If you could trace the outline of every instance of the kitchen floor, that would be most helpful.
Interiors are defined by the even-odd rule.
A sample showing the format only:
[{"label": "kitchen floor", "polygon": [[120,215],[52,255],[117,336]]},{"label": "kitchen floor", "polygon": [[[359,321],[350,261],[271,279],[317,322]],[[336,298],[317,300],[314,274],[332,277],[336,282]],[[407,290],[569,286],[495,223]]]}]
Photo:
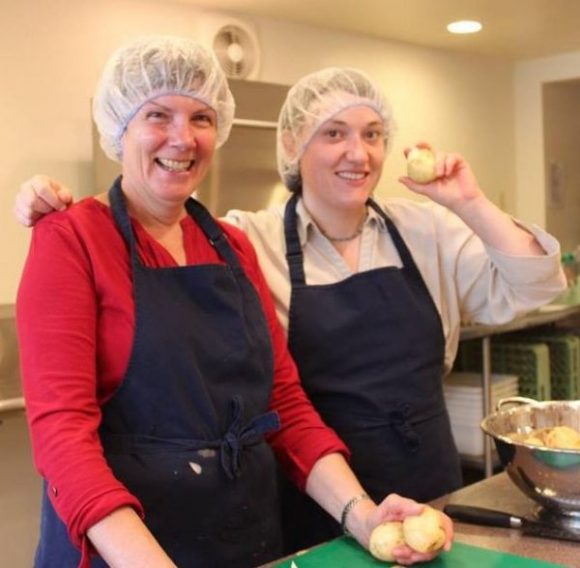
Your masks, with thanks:
[{"label": "kitchen floor", "polygon": [[32,566],[38,535],[38,524],[42,482],[33,467],[24,411],[0,413],[0,566],[9,568],[28,568]]}]

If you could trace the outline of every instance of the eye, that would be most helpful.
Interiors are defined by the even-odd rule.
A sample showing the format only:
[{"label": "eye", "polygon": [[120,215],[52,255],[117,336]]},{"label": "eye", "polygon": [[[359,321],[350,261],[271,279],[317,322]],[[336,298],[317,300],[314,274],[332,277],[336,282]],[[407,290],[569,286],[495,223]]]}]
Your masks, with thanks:
[{"label": "eye", "polygon": [[381,130],[377,129],[373,129],[366,132],[365,137],[370,141],[376,141],[381,140],[383,136],[383,132]]},{"label": "eye", "polygon": [[326,129],[323,134],[326,138],[331,140],[332,141],[340,140],[343,136],[343,132],[338,128],[331,127],[331,128]]},{"label": "eye", "polygon": [[158,122],[167,120],[168,116],[165,112],[158,110],[149,110],[146,114],[146,119],[151,121]]},{"label": "eye", "polygon": [[192,120],[195,124],[202,126],[213,126],[215,121],[213,116],[208,113],[200,113],[193,115]]}]

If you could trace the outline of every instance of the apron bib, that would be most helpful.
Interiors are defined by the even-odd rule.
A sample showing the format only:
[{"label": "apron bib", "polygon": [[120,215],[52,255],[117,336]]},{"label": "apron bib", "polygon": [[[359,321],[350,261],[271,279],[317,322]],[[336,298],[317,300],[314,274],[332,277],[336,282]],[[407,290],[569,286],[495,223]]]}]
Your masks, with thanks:
[{"label": "apron bib", "polygon": [[[364,488],[377,503],[393,492],[424,502],[462,486],[460,465],[443,397],[442,378],[445,342],[439,314],[409,251],[394,224],[371,199],[368,204],[384,219],[403,264],[403,268],[388,267],[362,272],[332,285],[306,285],[302,250],[297,232],[296,195],[288,201],[285,212],[285,232],[288,262],[292,287],[289,315],[288,341],[290,350],[298,366],[303,387],[326,423],[335,430],[352,452],[350,465]],[[307,496],[299,492],[288,482],[282,481],[282,509],[286,551],[303,548],[340,535],[340,526]]]},{"label": "apron bib", "polygon": [[[150,269],[141,264],[119,179],[109,193],[113,215],[131,253],[135,306],[135,336],[130,361],[120,389],[102,409],[103,419],[99,433],[109,465],[118,479],[143,503],[146,524],[165,551],[180,568],[250,568],[281,556],[281,546],[275,460],[263,434],[279,428],[278,415],[268,411],[273,377],[273,356],[269,333],[259,298],[218,224],[201,204],[190,199],[185,207],[226,263]],[[45,495],[39,548],[35,567],[77,567],[81,553],[70,544],[65,528]],[[100,558],[94,558],[91,567],[106,566]]]}]

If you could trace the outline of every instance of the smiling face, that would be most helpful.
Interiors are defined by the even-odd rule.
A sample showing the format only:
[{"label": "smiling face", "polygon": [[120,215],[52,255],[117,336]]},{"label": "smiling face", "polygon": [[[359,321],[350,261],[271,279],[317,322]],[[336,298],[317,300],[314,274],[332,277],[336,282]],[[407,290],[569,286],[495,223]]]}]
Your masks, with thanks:
[{"label": "smiling face", "polygon": [[216,113],[204,103],[190,97],[178,95],[167,95],[158,97],[144,104],[129,123],[122,140],[123,154],[122,159],[123,189],[128,196],[141,201],[146,207],[155,209],[166,206],[181,206],[189,196],[199,185],[205,176],[211,163],[215,148],[216,136]]},{"label": "smiling face", "polygon": [[376,186],[381,175],[385,152],[382,120],[376,112],[368,106],[359,105],[350,107],[338,113],[322,124],[309,142],[300,161],[300,168],[303,196],[308,209],[314,213],[322,209],[360,210]]}]

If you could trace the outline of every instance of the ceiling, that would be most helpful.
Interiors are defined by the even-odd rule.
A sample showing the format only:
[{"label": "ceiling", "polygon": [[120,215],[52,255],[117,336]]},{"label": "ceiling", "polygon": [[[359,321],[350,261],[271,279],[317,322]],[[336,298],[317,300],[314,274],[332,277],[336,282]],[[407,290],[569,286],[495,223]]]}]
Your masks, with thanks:
[{"label": "ceiling", "polygon": [[[572,51],[580,51],[580,0],[290,0],[180,0],[216,11],[225,11],[247,16],[262,16],[349,32],[364,34],[380,38],[406,42],[423,46],[522,59],[542,57]],[[466,36],[454,36],[446,31],[446,24],[456,19],[476,19],[483,23],[482,33]]]}]

